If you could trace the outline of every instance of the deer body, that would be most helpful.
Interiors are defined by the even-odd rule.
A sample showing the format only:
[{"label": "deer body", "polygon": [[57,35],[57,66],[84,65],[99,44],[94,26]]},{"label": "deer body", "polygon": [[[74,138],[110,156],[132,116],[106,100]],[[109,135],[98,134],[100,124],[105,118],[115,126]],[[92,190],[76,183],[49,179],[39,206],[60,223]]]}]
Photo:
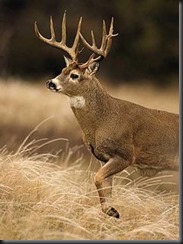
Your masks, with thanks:
[{"label": "deer body", "polygon": [[[114,37],[113,30],[113,19],[112,19],[108,36],[106,33],[105,21],[103,24],[103,36],[100,50],[96,46],[93,33],[92,31],[92,38],[93,44],[89,45],[80,33],[81,23],[80,19],[74,43],[72,48],[68,48],[65,43],[65,34],[62,34],[62,40],[60,43],[56,42],[52,19],[50,19],[50,25],[52,36],[50,40],[42,37],[35,24],[35,31],[39,38],[48,44],[61,49],[69,53],[71,59],[65,57],[66,65],[59,76],[46,82],[48,88],[53,91],[62,93],[66,95],[70,98],[70,105],[81,128],[83,133],[83,139],[86,146],[97,159],[104,163],[96,174],[94,179],[98,192],[102,210],[109,215],[114,217],[119,218],[119,212],[109,205],[108,200],[112,192],[112,176],[131,165],[139,168],[144,175],[153,176],[158,172],[164,170],[178,170],[178,148],[179,126],[179,117],[177,114],[146,108],[137,104],[115,98],[109,95],[102,87],[95,75],[99,66],[99,61],[106,56],[109,51],[112,37]],[[82,64],[78,63],[77,58],[79,53],[77,47],[79,40],[79,36],[87,47],[99,56],[96,59],[92,54],[86,63]],[[62,33],[65,33],[65,22],[66,14],[64,14],[62,26]],[[104,189],[105,185],[108,188]]]},{"label": "deer body", "polygon": [[[105,163],[111,158],[117,156],[128,160],[129,165],[133,165],[145,171],[149,169],[150,174],[156,173],[162,170],[177,170],[178,168],[177,160],[178,152],[178,140],[177,140],[179,132],[179,116],[175,114],[163,111],[148,108],[126,101],[114,98],[105,92],[99,84],[96,89],[91,86],[89,91],[83,97],[85,101],[85,105],[80,108],[71,107],[79,123],[84,135],[84,140],[86,145],[96,158]],[[95,87],[98,82],[96,80],[91,82]]]}]

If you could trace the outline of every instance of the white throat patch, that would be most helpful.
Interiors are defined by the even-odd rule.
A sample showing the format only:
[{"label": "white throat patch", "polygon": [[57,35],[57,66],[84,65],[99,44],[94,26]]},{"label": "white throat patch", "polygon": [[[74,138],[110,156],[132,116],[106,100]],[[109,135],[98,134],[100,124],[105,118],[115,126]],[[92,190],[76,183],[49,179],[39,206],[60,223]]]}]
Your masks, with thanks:
[{"label": "white throat patch", "polygon": [[70,97],[70,106],[76,108],[84,108],[85,106],[85,100],[83,96],[72,96],[74,97]]}]

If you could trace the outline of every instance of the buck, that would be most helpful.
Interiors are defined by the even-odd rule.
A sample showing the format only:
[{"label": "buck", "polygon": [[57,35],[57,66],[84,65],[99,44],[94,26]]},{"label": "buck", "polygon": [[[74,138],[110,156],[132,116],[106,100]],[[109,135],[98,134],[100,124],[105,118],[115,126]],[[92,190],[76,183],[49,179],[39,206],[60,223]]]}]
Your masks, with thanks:
[{"label": "buck", "polygon": [[[102,166],[95,175],[94,180],[99,195],[102,211],[110,216],[120,218],[118,211],[109,202],[112,192],[112,179],[113,175],[122,171],[131,165],[140,169],[145,175],[152,176],[160,171],[169,170],[178,170],[179,120],[178,114],[147,108],[131,102],[115,98],[108,94],[102,87],[99,81],[95,76],[99,68],[99,64],[108,54],[111,47],[113,37],[118,36],[113,31],[113,17],[111,21],[108,33],[107,31],[106,24],[103,20],[102,39],[100,48],[97,47],[93,31],[91,30],[92,44],[89,44],[81,33],[82,16],[79,20],[76,34],[71,48],[66,45],[66,11],[62,20],[62,25],[61,42],[56,41],[52,17],[50,17],[50,26],[51,38],[47,39],[41,35],[35,21],[35,33],[40,40],[67,53],[70,57],[64,57],[66,65],[57,77],[46,82],[47,88],[55,92],[67,95],[70,99],[70,106],[80,126],[83,133],[83,140],[86,146],[96,158],[102,162]],[[79,46],[80,42],[93,53],[91,55],[85,63],[80,63],[78,59],[80,53]]]}]

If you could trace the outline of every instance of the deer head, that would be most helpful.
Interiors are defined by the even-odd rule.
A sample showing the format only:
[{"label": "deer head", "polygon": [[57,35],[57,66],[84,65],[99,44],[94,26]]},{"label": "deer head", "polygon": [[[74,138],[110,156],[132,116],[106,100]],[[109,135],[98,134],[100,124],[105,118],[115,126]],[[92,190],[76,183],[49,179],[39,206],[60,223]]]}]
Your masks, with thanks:
[{"label": "deer head", "polygon": [[[103,31],[101,47],[99,49],[96,44],[93,31],[91,31],[92,45],[87,42],[81,33],[82,16],[79,21],[74,41],[72,47],[68,47],[66,44],[66,10],[63,15],[62,24],[62,31],[61,35],[62,37],[60,42],[56,41],[55,34],[52,17],[50,17],[50,25],[51,37],[52,38],[48,39],[42,36],[39,31],[35,21],[35,32],[38,38],[42,41],[51,46],[55,47],[64,51],[70,56],[68,57],[64,56],[66,67],[62,69],[61,73],[56,77],[46,82],[47,87],[52,91],[56,92],[60,92],[67,95],[71,97],[73,96],[77,96],[81,95],[87,90],[90,83],[94,76],[98,70],[100,62],[106,57],[109,52],[112,42],[112,38],[118,34],[113,34],[113,17],[111,20],[109,31],[109,33],[107,34],[105,21],[103,21]],[[80,38],[83,43],[88,49],[92,51],[91,55],[85,63],[79,63],[78,58],[82,50],[79,50],[79,44]]]}]

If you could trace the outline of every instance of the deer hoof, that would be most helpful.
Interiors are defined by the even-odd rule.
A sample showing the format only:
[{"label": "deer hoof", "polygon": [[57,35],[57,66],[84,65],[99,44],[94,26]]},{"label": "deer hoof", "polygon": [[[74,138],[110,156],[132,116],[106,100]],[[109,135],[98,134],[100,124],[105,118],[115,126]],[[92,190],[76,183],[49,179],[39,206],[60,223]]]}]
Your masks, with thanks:
[{"label": "deer hoof", "polygon": [[116,218],[120,218],[120,216],[118,212],[115,208],[111,207],[110,207],[106,213],[108,215]]}]

